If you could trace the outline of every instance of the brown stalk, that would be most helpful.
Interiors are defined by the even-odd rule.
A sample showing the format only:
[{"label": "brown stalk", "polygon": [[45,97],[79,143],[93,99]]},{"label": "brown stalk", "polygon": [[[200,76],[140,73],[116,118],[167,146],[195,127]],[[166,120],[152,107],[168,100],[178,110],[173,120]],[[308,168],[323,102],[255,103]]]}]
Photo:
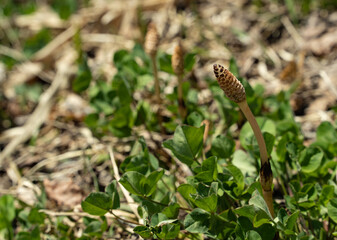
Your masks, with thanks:
[{"label": "brown stalk", "polygon": [[229,99],[237,103],[243,113],[250,124],[253,130],[255,136],[257,140],[259,146],[261,163],[260,176],[260,181],[262,188],[263,192],[263,196],[267,204],[269,210],[273,218],[275,217],[273,205],[272,190],[271,188],[272,184],[273,177],[265,142],[260,128],[257,123],[255,118],[250,109],[247,103],[245,89],[241,83],[230,71],[226,69],[222,66],[218,64],[213,64],[214,73],[221,88]]},{"label": "brown stalk", "polygon": [[153,72],[155,83],[155,94],[157,102],[159,103],[161,102],[160,93],[160,88],[158,76],[156,61],[156,56],[158,48],[159,42],[159,35],[156,27],[154,23],[152,21],[148,26],[148,28],[147,33],[145,37],[145,41],[144,45],[145,51],[150,57],[152,62]]},{"label": "brown stalk", "polygon": [[156,61],[156,56],[159,44],[159,40],[160,40],[158,32],[156,27],[154,23],[152,21],[148,26],[147,33],[145,37],[144,48],[146,53],[150,56],[152,64],[153,74],[154,78],[155,96],[155,100],[159,105],[158,111],[157,114],[158,122],[161,129],[161,132],[164,134],[165,130],[162,123],[163,121],[161,113],[161,103],[162,101],[160,95],[160,86],[159,82],[157,66]]},{"label": "brown stalk", "polygon": [[184,119],[185,118],[187,114],[186,107],[183,97],[183,93],[182,84],[184,69],[184,52],[182,47],[180,43],[176,46],[175,45],[174,51],[172,57],[172,67],[174,71],[178,78],[178,86],[177,90],[178,96],[178,107],[179,113],[182,119]]}]

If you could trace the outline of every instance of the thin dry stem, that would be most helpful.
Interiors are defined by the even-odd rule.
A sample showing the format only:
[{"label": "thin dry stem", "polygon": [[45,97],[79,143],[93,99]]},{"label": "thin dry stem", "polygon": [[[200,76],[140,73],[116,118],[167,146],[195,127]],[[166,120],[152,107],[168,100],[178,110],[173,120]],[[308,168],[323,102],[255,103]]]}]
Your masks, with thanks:
[{"label": "thin dry stem", "polygon": [[133,205],[134,201],[127,190],[119,183],[120,177],[119,172],[114,156],[113,151],[111,146],[109,146],[108,149],[109,154],[113,169],[114,176],[120,187],[131,209],[135,215],[139,220],[139,223],[142,224],[142,220],[138,213],[137,208],[137,206]]},{"label": "thin dry stem", "polygon": [[178,97],[178,107],[179,113],[182,119],[183,119],[187,116],[186,108],[183,97],[183,92],[182,85],[184,69],[184,52],[181,43],[179,43],[179,44],[175,46],[171,61],[174,72],[177,76],[178,80],[178,85],[177,89]]},{"label": "thin dry stem", "polygon": [[158,74],[156,60],[155,56],[151,56],[153,71],[155,87],[155,91],[156,101],[159,103],[161,103],[160,90],[160,86],[158,76]]},{"label": "thin dry stem", "polygon": [[186,116],[187,115],[185,103],[183,97],[182,79],[182,75],[178,75],[178,86],[177,90],[178,96],[178,107],[179,113],[182,119],[184,119]]}]

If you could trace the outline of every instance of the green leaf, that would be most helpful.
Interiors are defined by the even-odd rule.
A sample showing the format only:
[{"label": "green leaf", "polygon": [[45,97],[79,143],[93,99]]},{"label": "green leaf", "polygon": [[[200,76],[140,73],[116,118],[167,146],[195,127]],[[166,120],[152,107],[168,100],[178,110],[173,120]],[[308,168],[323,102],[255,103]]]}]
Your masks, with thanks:
[{"label": "green leaf", "polygon": [[163,176],[164,172],[165,171],[161,170],[159,171],[155,171],[150,174],[147,178],[142,174],[137,172],[131,171],[124,173],[119,182],[131,193],[136,195],[143,196],[150,196],[156,189],[156,185],[160,178]]},{"label": "green leaf", "polygon": [[6,229],[4,232],[4,238],[7,239],[13,239],[14,231],[13,232],[12,221],[13,221],[15,217],[15,213],[14,198],[10,195],[3,195],[0,199],[0,233],[2,232],[1,230]]},{"label": "green leaf", "polygon": [[92,78],[91,71],[87,63],[87,59],[84,54],[82,58],[80,61],[78,68],[77,75],[72,85],[74,91],[78,93],[79,93],[87,89],[89,86]]},{"label": "green leaf", "polygon": [[159,170],[161,171],[155,171],[150,174],[147,178],[148,186],[148,188],[145,188],[146,194],[146,196],[150,196],[156,190],[156,186],[157,182],[161,179],[164,173],[164,170]]},{"label": "green leaf", "polygon": [[320,143],[323,146],[336,142],[337,142],[337,131],[330,122],[322,122],[317,129],[316,134],[316,142]]},{"label": "green leaf", "polygon": [[119,194],[117,190],[117,182],[118,181],[114,180],[107,186],[106,185],[105,191],[111,198],[113,203],[112,208],[112,209],[116,209],[120,207],[120,199]]},{"label": "green leaf", "polygon": [[298,211],[294,212],[291,216],[290,215],[287,219],[285,223],[287,229],[289,230],[293,230],[293,228],[294,228],[299,215],[300,211]]},{"label": "green leaf", "polygon": [[275,138],[273,135],[267,132],[264,132],[263,135],[265,141],[268,154],[271,155],[272,150],[273,150]]},{"label": "green leaf", "polygon": [[[151,217],[151,221],[150,226],[155,226],[159,224],[161,222],[168,220],[167,216],[165,214],[161,213],[157,213],[155,214]],[[176,221],[176,219],[172,220],[169,221]]]},{"label": "green leaf", "polygon": [[179,212],[179,208],[180,208],[179,204],[175,203],[172,203],[174,204],[170,204],[167,208],[166,206],[162,211],[163,215],[164,213],[168,219],[176,219],[178,216]]},{"label": "green leaf", "polygon": [[90,236],[94,237],[94,236],[98,237],[102,235],[102,229],[101,231],[102,224],[101,222],[96,220],[97,221],[93,221],[89,223],[89,224],[84,231],[84,233],[88,234]]},{"label": "green leaf", "polygon": [[331,200],[327,205],[328,215],[336,224],[337,222],[337,199],[331,199]]},{"label": "green leaf", "polygon": [[110,195],[109,195],[105,193],[98,192],[94,193],[90,193],[90,194],[81,204],[83,211],[84,211],[92,215],[102,216],[106,214],[111,208],[112,210],[113,203],[111,198]]},{"label": "green leaf", "polygon": [[257,232],[258,232],[262,239],[271,240],[273,240],[275,236],[276,231],[275,227],[274,227],[270,224],[264,224],[261,226],[254,230]]},{"label": "green leaf", "polygon": [[[15,213],[14,198],[10,195],[2,195],[0,199],[0,210],[1,214],[0,215],[0,219],[5,219],[9,222],[13,221],[15,217]],[[0,225],[1,227],[1,222]]]},{"label": "green leaf", "polygon": [[139,234],[142,238],[147,239],[148,239],[152,238],[153,234],[150,229],[146,226],[138,226],[134,228],[133,231],[137,234]]},{"label": "green leaf", "polygon": [[194,186],[193,186],[189,184],[183,184],[179,186],[177,190],[184,198],[185,199],[189,201],[190,202],[192,201],[193,203],[193,197],[192,199],[191,194],[196,194],[197,191]]},{"label": "green leaf", "polygon": [[58,13],[61,19],[67,19],[77,10],[78,6],[78,4],[76,0],[66,0],[60,1],[54,0],[56,1],[52,1],[52,6],[54,10]]},{"label": "green leaf", "polygon": [[121,50],[116,51],[113,57],[113,61],[115,66],[119,67],[123,66],[124,60],[125,60],[128,55],[129,57],[129,52],[127,50],[123,49]]},{"label": "green leaf", "polygon": [[[253,131],[248,121],[247,121],[242,128],[240,132],[240,141],[242,145],[245,149],[248,149],[248,145],[249,145],[253,142],[252,140],[253,136],[255,140],[255,137]],[[267,132],[274,136],[276,135],[276,127],[275,123],[271,120],[263,117],[256,117],[256,120],[258,124],[261,129],[262,133]]]},{"label": "green leaf", "polygon": [[24,42],[23,51],[27,57],[30,57],[35,53],[41,49],[51,41],[52,39],[51,31],[48,29],[43,29],[33,36],[29,38]]},{"label": "green leaf", "polygon": [[188,124],[193,126],[198,127],[200,126],[202,121],[203,121],[203,116],[199,113],[195,111],[191,113],[190,113],[187,118],[187,122]]},{"label": "green leaf", "polygon": [[265,211],[260,209],[261,210],[257,211],[255,216],[253,220],[253,225],[256,229],[257,228],[265,224],[266,224],[270,223],[270,219],[268,215],[267,215]]},{"label": "green leaf", "polygon": [[184,58],[184,67],[185,71],[189,72],[190,71],[192,70],[195,63],[195,58],[196,54],[194,53],[189,53],[185,55]]},{"label": "green leaf", "polygon": [[134,171],[144,174],[148,171],[148,167],[149,168],[147,159],[143,156],[139,155],[135,156],[130,156],[126,158],[125,159],[121,164],[120,167],[121,172]]},{"label": "green leaf", "polygon": [[42,224],[44,223],[45,215],[44,213],[40,213],[38,209],[36,208],[32,208],[28,216],[28,219],[30,223],[35,224],[35,223],[38,224]]},{"label": "green leaf", "polygon": [[196,159],[196,157],[200,150],[203,144],[203,138],[204,126],[199,128],[190,126],[178,126],[175,131],[173,138],[168,140],[163,143],[163,146],[171,150],[176,157],[182,162],[190,166]]},{"label": "green leaf", "polygon": [[324,185],[321,192],[319,199],[320,202],[325,206],[334,196],[334,190],[335,190],[334,186],[328,185]]},{"label": "green leaf", "polygon": [[39,226],[36,226],[31,232],[31,238],[29,239],[34,240],[38,240],[42,239],[40,237],[40,231]]},{"label": "green leaf", "polygon": [[246,237],[245,240],[262,240],[262,239],[259,233],[253,230],[251,230],[246,233]]},{"label": "green leaf", "polygon": [[235,149],[235,142],[227,137],[222,135],[218,135],[217,137],[213,139],[212,143],[212,147],[211,150],[212,154],[220,158],[229,158],[233,153]]},{"label": "green leaf", "polygon": [[192,233],[206,233],[208,230],[210,226],[210,214],[202,209],[196,208],[188,215],[186,217],[184,221],[185,230]]},{"label": "green leaf", "polygon": [[174,74],[173,67],[172,69],[171,61],[172,55],[163,53],[159,53],[159,66],[160,70],[166,72],[170,74]]},{"label": "green leaf", "polygon": [[240,216],[246,217],[250,219],[253,223],[253,220],[255,216],[256,211],[254,206],[250,205],[248,205],[234,209],[234,213],[238,214]]},{"label": "green leaf", "polygon": [[283,208],[281,208],[278,212],[277,216],[278,220],[283,224],[281,225],[285,225],[286,223],[286,221],[288,217],[288,215],[285,209]]},{"label": "green leaf", "polygon": [[261,195],[260,194],[258,190],[255,190],[252,195],[251,199],[249,200],[249,204],[253,205],[262,210],[271,218],[269,219],[273,219],[270,213],[267,205],[265,201]]},{"label": "green leaf", "polygon": [[322,151],[319,150],[321,149],[309,147],[301,151],[299,158],[299,162],[301,166],[301,171],[305,173],[311,173],[317,170],[320,166],[324,155]]},{"label": "green leaf", "polygon": [[216,194],[212,194],[212,195],[205,197],[197,196],[194,201],[195,205],[200,208],[205,210],[211,213],[214,213],[216,211],[217,207],[217,199],[218,199]]},{"label": "green leaf", "polygon": [[129,105],[132,101],[133,100],[132,95],[133,91],[132,87],[134,79],[132,78],[131,74],[129,74],[122,72],[124,73],[119,73],[115,75],[113,80],[112,83],[112,89],[115,90],[120,101],[120,102],[124,108],[129,107],[131,107]]},{"label": "green leaf", "polygon": [[243,191],[244,187],[244,177],[241,171],[240,170],[240,169],[233,165],[228,165],[226,168],[228,169],[234,178],[235,181],[237,185],[238,193],[241,193]]},{"label": "green leaf", "polygon": [[180,224],[179,224],[177,219],[167,219],[165,215],[161,213],[158,213],[153,216],[151,220],[151,226],[155,225],[156,226],[152,228],[153,233],[161,239],[175,239],[179,233],[180,229]]},{"label": "green leaf", "polygon": [[162,239],[176,239],[180,231],[180,224],[176,223],[175,224],[171,223],[167,224],[161,223],[159,224],[163,224],[160,227],[161,230],[160,233],[156,233],[156,235]]},{"label": "green leaf", "polygon": [[239,168],[243,175],[246,176],[256,176],[258,173],[256,166],[255,160],[248,154],[244,151],[242,150],[238,150],[234,152],[233,157],[232,164],[238,168]]},{"label": "green leaf", "polygon": [[119,181],[124,187],[127,190],[131,193],[137,195],[141,196],[145,195],[145,191],[144,187],[146,183],[147,185],[146,177],[142,174],[134,171],[130,171],[123,174],[123,175]]},{"label": "green leaf", "polygon": [[229,66],[229,70],[230,70],[232,74],[238,78],[239,76],[239,69],[237,64],[235,58],[231,57]]},{"label": "green leaf", "polygon": [[199,180],[199,181],[208,182],[216,181],[218,172],[217,169],[217,158],[213,156],[203,161],[202,166],[202,171],[195,175],[195,178]]}]

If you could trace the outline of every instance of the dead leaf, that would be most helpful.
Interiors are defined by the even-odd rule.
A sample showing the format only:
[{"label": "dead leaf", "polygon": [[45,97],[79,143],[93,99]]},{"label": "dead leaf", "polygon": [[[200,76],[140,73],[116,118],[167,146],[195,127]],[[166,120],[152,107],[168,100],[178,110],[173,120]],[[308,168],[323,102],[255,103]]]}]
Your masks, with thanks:
[{"label": "dead leaf", "polygon": [[331,31],[324,34],[321,37],[308,41],[305,48],[311,51],[316,55],[323,55],[327,54],[332,51],[333,48],[337,46],[337,28],[336,28]]},{"label": "dead leaf", "polygon": [[83,198],[83,193],[81,189],[78,185],[74,183],[72,179],[68,178],[69,179],[61,180],[54,180],[50,181],[49,179],[45,179],[43,182],[44,187],[49,200],[55,202],[58,207],[69,209],[73,209],[76,205],[80,204]]},{"label": "dead leaf", "polygon": [[292,81],[296,80],[297,74],[297,65],[295,61],[294,60],[290,62],[286,65],[286,66],[282,71],[280,74],[280,78],[282,81],[289,82],[294,82]]}]

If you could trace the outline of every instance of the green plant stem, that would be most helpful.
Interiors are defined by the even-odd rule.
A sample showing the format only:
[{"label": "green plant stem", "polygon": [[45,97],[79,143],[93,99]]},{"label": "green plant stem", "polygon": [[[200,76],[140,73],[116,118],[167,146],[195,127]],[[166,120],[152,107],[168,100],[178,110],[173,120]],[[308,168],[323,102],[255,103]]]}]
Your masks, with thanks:
[{"label": "green plant stem", "polygon": [[251,126],[258,143],[260,152],[261,165],[260,174],[260,180],[263,192],[263,196],[265,200],[271,215],[274,219],[275,216],[273,204],[272,187],[271,189],[273,178],[267,150],[265,142],[260,128],[246,101],[241,102],[237,103]]}]

